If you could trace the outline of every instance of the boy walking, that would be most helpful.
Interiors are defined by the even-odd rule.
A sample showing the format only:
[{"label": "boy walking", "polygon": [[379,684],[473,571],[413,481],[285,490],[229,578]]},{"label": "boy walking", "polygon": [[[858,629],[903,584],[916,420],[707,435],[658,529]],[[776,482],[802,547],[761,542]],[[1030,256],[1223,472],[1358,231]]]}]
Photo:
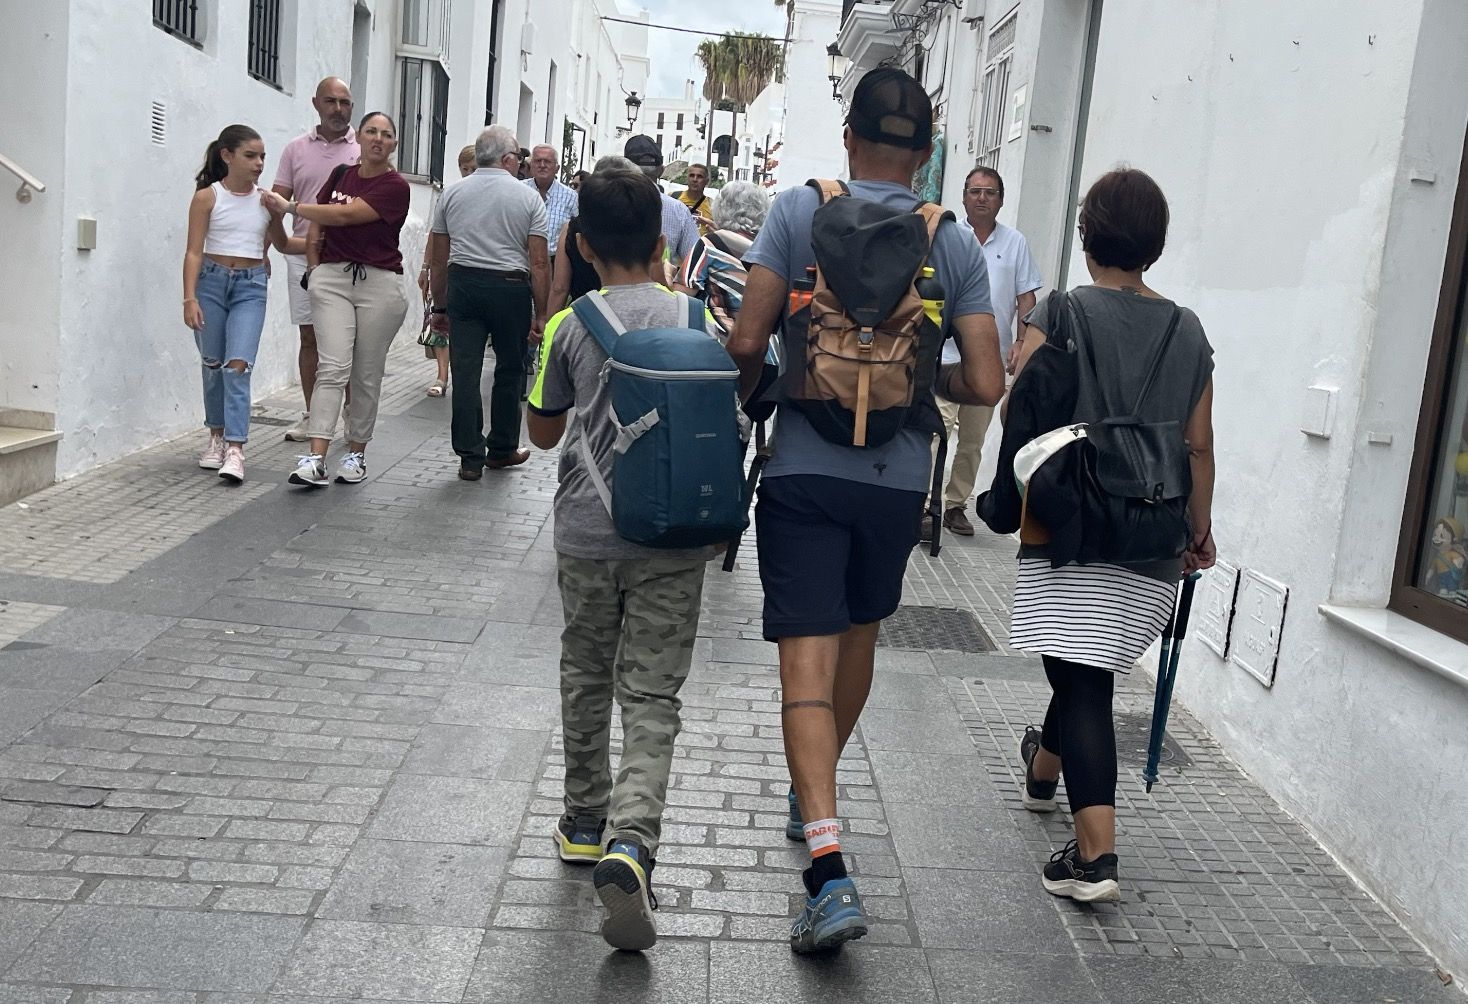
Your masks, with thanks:
[{"label": "boy walking", "polygon": [[[554,510],[558,576],[566,625],[562,635],[561,691],[566,770],[564,812],[552,835],[563,861],[594,864],[593,883],[606,912],[601,931],[608,944],[623,950],[645,950],[656,942],[650,886],[681,706],[678,693],[689,671],[698,624],[705,563],[713,549],[653,550],[620,537],[587,469],[593,463],[609,481],[617,430],[608,418],[608,385],[600,378],[608,356],[569,308],[553,317],[544,331],[538,376],[529,396],[528,431],[533,445],[548,450],[561,443],[571,408],[577,413],[561,456]],[[581,188],[578,248],[602,278],[605,301],[626,329],[687,326],[686,300],[649,280],[649,268],[663,258],[660,193],[645,176],[628,172],[595,173]],[[623,751],[615,784],[610,774],[609,747],[613,697],[622,710]]]}]

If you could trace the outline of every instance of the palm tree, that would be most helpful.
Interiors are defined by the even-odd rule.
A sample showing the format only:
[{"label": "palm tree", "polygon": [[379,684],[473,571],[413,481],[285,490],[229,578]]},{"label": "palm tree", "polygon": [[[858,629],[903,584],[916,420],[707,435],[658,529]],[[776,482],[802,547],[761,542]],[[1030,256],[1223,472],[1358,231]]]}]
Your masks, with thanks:
[{"label": "palm tree", "polygon": [[774,78],[783,77],[784,48],[776,40],[764,35],[748,35],[732,36],[726,34],[715,40],[705,40],[698,45],[697,55],[706,72],[702,95],[710,101],[709,150],[711,155],[713,110],[722,99],[731,102],[731,143],[737,136],[737,121],[740,107],[752,103]]}]

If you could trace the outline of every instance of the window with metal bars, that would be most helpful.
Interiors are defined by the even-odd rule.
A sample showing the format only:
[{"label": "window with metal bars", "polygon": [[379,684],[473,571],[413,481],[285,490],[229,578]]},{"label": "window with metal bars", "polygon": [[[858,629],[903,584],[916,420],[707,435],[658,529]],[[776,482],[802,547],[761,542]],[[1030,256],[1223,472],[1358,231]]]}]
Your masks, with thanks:
[{"label": "window with metal bars", "polygon": [[282,0],[250,0],[250,15],[248,41],[248,71],[251,76],[276,88],[281,88],[281,50]]},{"label": "window with metal bars", "polygon": [[153,0],[153,19],[156,26],[168,33],[198,47],[202,46],[198,8],[198,0]]},{"label": "window with metal bars", "polygon": [[426,176],[435,183],[442,184],[448,112],[449,76],[438,61],[402,56],[400,126],[401,131],[397,153],[398,169],[405,174]]},{"label": "window with metal bars", "polygon": [[982,79],[982,116],[979,134],[979,148],[978,165],[997,169],[1008,120],[1009,88],[1017,23],[1017,12],[1009,17],[990,34],[988,48],[989,61]]}]

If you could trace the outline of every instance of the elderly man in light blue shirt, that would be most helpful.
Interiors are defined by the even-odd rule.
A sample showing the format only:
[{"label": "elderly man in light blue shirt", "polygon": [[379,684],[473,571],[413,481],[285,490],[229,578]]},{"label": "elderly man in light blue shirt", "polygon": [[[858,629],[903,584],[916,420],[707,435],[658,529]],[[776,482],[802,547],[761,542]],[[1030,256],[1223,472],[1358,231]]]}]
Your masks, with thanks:
[{"label": "elderly man in light blue shirt", "polygon": [[558,180],[559,160],[555,149],[549,145],[542,144],[532,148],[530,164],[531,176],[522,183],[532,187],[542,199],[546,212],[549,237],[549,254],[553,260],[557,252],[559,236],[566,223],[580,211],[577,192]]}]

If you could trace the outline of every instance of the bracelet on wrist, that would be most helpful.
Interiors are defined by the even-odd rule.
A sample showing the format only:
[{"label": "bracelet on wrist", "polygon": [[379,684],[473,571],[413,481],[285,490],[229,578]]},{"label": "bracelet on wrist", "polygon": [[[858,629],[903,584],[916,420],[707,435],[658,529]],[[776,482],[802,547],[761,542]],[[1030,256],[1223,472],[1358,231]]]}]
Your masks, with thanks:
[{"label": "bracelet on wrist", "polygon": [[185,305],[192,303],[198,304],[197,298],[191,297],[190,298],[186,298],[181,302]]}]

